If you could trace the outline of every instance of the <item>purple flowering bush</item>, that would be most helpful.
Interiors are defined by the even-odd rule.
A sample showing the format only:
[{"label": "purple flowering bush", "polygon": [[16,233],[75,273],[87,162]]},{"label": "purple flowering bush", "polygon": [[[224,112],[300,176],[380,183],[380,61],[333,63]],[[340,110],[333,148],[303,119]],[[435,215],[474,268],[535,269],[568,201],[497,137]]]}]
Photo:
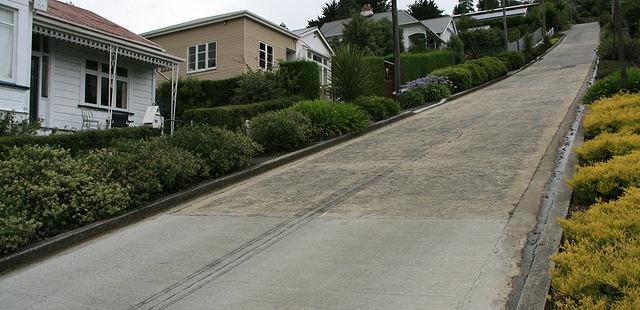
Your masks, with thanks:
[{"label": "purple flowering bush", "polygon": [[402,107],[406,109],[431,102],[435,102],[447,97],[450,96],[455,88],[454,84],[449,79],[439,76],[430,75],[408,82],[400,87],[399,101]]}]

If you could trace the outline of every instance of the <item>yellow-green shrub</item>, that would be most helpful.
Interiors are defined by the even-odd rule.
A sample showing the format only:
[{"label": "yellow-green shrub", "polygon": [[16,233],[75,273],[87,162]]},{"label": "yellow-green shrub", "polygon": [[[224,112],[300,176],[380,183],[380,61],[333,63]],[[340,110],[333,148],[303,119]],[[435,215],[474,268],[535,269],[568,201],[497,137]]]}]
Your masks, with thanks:
[{"label": "yellow-green shrub", "polygon": [[552,258],[556,265],[552,273],[552,282],[556,309],[640,309],[640,189],[632,188],[619,200],[606,203],[598,203],[587,211],[574,213],[571,219],[560,221],[565,233],[564,251]]},{"label": "yellow-green shrub", "polygon": [[604,132],[593,139],[586,142],[580,147],[576,149],[576,153],[580,162],[586,165],[591,165],[599,162],[608,160],[615,156],[625,155],[640,148],[640,135],[625,132],[617,133],[612,133]]},{"label": "yellow-green shrub", "polygon": [[630,154],[622,156],[618,156],[606,162],[602,162],[591,166],[583,166],[578,168],[573,180],[570,181],[576,201],[584,205],[589,205],[599,200],[607,201],[619,197],[623,192],[625,188],[640,186],[640,151],[636,151]]},{"label": "yellow-green shrub", "polygon": [[622,95],[617,95],[613,97],[599,100],[591,105],[588,114],[585,116],[583,124],[585,131],[586,138],[592,138],[605,131],[612,132],[620,132],[624,127],[631,126],[637,126],[640,122],[640,94],[626,94]]}]

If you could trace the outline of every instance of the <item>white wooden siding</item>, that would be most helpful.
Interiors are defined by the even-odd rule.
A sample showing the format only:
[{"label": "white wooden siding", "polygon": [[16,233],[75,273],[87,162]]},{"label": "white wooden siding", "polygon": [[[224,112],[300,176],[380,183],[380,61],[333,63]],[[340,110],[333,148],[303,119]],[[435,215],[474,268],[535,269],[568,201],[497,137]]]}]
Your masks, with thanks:
[{"label": "white wooden siding", "polygon": [[[47,122],[51,127],[66,130],[81,130],[82,121],[80,105],[84,104],[84,70],[85,60],[88,59],[102,63],[108,63],[108,54],[58,41],[52,47],[52,72],[50,102],[52,112],[49,117],[53,118]],[[129,116],[129,120],[133,121],[132,126],[141,125],[147,107],[154,104],[154,72],[152,66],[133,62],[125,58],[119,58],[118,65],[128,69],[128,107],[125,111],[134,114]],[[92,111],[95,118],[101,122],[101,126],[106,126],[107,110],[93,108]],[[91,107],[99,107],[95,105],[86,104]]]},{"label": "white wooden siding", "polygon": [[15,56],[13,60],[14,69],[13,70],[14,75],[13,80],[9,83],[24,87],[20,88],[0,85],[0,111],[13,111],[24,114],[28,113],[29,101],[29,90],[24,88],[29,87],[31,52],[32,20],[28,0],[0,0],[0,5],[11,9],[15,11],[17,15],[16,28],[16,40],[17,46],[14,47]]}]

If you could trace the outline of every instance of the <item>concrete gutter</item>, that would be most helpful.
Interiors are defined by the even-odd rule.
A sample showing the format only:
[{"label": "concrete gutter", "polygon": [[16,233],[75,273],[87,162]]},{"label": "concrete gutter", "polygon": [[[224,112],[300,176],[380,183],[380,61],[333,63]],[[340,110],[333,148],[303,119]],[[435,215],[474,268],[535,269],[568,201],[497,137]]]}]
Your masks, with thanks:
[{"label": "concrete gutter", "polygon": [[595,76],[598,61],[597,56],[591,66],[590,73],[585,80],[581,88],[554,139],[555,148],[550,148],[544,156],[555,161],[552,176],[548,179],[541,197],[539,197],[541,207],[536,227],[528,236],[527,244],[523,250],[521,266],[521,273],[514,281],[514,289],[506,309],[545,309],[547,304],[547,297],[551,284],[550,270],[555,266],[550,257],[558,252],[561,245],[563,230],[557,219],[566,217],[571,203],[572,195],[572,190],[566,181],[574,175],[577,163],[577,156],[572,150],[582,144],[584,137],[582,126],[582,119],[585,109],[580,103],[582,97]]},{"label": "concrete gutter", "polygon": [[[430,110],[456,99],[499,82],[523,70],[541,59],[546,53],[519,69],[499,78],[451,96],[436,103],[432,102],[418,107],[406,110],[395,116],[372,124],[362,131],[320,142],[300,150],[261,162],[244,170],[213,180],[207,181],[183,191],[162,198],[142,207],[130,210],[120,215],[93,223],[38,242],[25,248],[20,251],[0,258],[0,275],[25,265],[33,263],[50,255],[57,253],[91,239],[171,209],[182,203],[189,201],[211,192],[223,189],[269,171],[340,144],[417,114]],[[547,53],[560,43],[560,40],[556,45],[549,49]]]}]

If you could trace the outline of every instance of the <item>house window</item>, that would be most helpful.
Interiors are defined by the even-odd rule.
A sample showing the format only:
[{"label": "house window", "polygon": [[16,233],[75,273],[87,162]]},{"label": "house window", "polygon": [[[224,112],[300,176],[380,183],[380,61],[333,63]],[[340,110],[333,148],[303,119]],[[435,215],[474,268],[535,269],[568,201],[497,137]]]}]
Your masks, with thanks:
[{"label": "house window", "polygon": [[[85,67],[85,103],[105,106],[109,106],[109,64],[101,64],[95,61],[90,60],[86,60]],[[127,109],[128,103],[128,71],[126,68],[118,67],[116,69],[116,92],[115,97],[116,101],[115,106],[116,108]]]},{"label": "house window", "polygon": [[14,11],[0,7],[0,55],[4,55],[0,59],[0,80],[13,80],[13,62],[15,58],[14,52],[15,40],[15,15]]},{"label": "house window", "polygon": [[188,72],[191,72],[218,68],[217,67],[217,42],[211,42],[188,47]]},{"label": "house window", "polygon": [[49,73],[50,69],[49,60],[49,56],[43,54],[42,59],[41,81],[41,97],[46,98],[48,97],[49,89]]},{"label": "house window", "polygon": [[274,50],[273,46],[260,42],[259,45],[259,66],[261,69],[268,70],[272,70],[274,65],[274,59],[273,54]]}]

